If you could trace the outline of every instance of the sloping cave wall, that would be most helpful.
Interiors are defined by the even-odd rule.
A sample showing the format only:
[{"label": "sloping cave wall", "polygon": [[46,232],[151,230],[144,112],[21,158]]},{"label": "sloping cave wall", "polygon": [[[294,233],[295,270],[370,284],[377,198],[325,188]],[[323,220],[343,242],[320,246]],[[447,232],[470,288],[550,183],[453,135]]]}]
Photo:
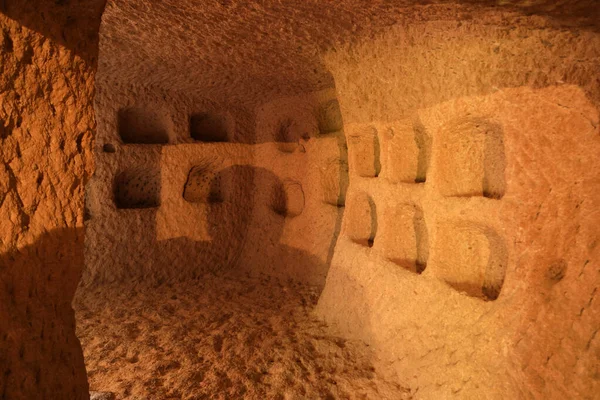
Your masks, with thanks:
[{"label": "sloping cave wall", "polygon": [[75,333],[75,321],[71,304],[83,266],[83,216],[84,186],[93,169],[92,146],[95,124],[92,104],[98,28],[104,1],[62,4],[54,1],[3,1],[0,7],[0,323],[0,397],[4,399],[84,399],[89,397],[82,351]]},{"label": "sloping cave wall", "polygon": [[425,398],[594,398],[600,390],[598,373],[600,303],[597,296],[600,229],[597,224],[600,195],[597,154],[600,149],[599,92],[597,73],[600,67],[600,37],[595,30],[571,31],[558,28],[543,17],[479,12],[469,21],[430,21],[397,26],[378,38],[328,54],[327,64],[335,78],[349,149],[350,184],[342,231],[317,312],[346,335],[358,337],[379,348],[383,358]]}]

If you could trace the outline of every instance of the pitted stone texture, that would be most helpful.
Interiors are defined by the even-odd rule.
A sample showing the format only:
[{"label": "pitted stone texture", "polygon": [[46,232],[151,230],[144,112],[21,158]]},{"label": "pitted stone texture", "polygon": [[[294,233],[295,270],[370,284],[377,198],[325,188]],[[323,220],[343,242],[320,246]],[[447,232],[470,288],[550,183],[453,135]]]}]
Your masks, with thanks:
[{"label": "pitted stone texture", "polygon": [[[368,193],[375,203],[382,226],[372,248],[358,247],[342,232],[318,309],[319,313],[350,336],[357,336],[379,348],[384,359],[391,361],[399,376],[415,376],[413,384],[424,398],[507,398],[555,398],[564,397],[593,398],[600,385],[594,361],[600,351],[594,319],[600,313],[596,299],[599,282],[593,265],[599,260],[597,243],[600,232],[595,220],[600,193],[597,177],[598,161],[595,155],[600,149],[598,111],[581,88],[569,84],[538,90],[524,87],[499,91],[492,95],[460,98],[416,111],[415,117],[432,136],[432,151],[427,181],[422,184],[391,183],[386,177],[387,166],[382,164],[382,175],[377,179],[352,176],[347,194]],[[459,169],[454,171],[444,162],[445,142],[439,139],[460,116],[480,117],[493,116],[504,132],[506,188],[502,199],[480,197],[446,197],[442,186],[448,182],[438,177],[466,171]],[[427,267],[421,275],[412,274],[385,258],[397,243],[385,232],[394,217],[384,205],[408,201],[421,207],[428,232],[429,251]],[[367,121],[381,131],[397,122]],[[403,244],[412,244],[410,234]],[[348,212],[343,221],[354,217]]]},{"label": "pitted stone texture", "polygon": [[[116,84],[99,72],[97,81],[98,89],[95,104],[98,126],[95,173],[87,188],[87,204],[91,218],[86,223],[86,267],[82,281],[83,286],[130,279],[158,282],[190,279],[208,271],[217,271],[232,265],[239,255],[244,239],[252,202],[253,171],[251,167],[252,153],[249,147],[238,142],[254,140],[253,118],[244,110],[227,108],[217,103],[155,88]],[[166,144],[124,143],[119,135],[119,111],[133,108],[143,110],[147,114],[161,116],[160,122],[167,130],[170,142]],[[226,116],[230,143],[204,143],[193,137],[191,118],[203,113]],[[111,145],[114,151],[106,153],[104,145]]]},{"label": "pitted stone texture", "polygon": [[[380,37],[336,50],[325,57],[334,78],[347,134],[356,126],[373,126],[382,134],[382,172],[375,180],[351,174],[348,194],[368,192],[377,206],[405,201],[421,206],[429,235],[429,259],[423,275],[408,274],[394,263],[384,261],[385,252],[393,243],[380,234],[371,249],[360,249],[344,236],[339,239],[319,310],[327,321],[376,345],[394,364],[400,376],[415,376],[414,384],[423,398],[513,397],[517,398],[594,397],[599,389],[598,370],[592,361],[598,354],[597,324],[592,322],[598,315],[597,289],[600,284],[592,266],[599,260],[597,214],[591,205],[598,204],[600,192],[597,182],[599,122],[600,90],[594,77],[600,66],[600,37],[596,30],[575,32],[555,29],[539,16],[516,19],[509,14],[488,15],[485,21],[430,21],[395,26]],[[506,248],[508,258],[502,287],[496,300],[484,302],[470,291],[448,285],[444,261],[453,262],[452,251],[482,252],[475,257],[490,267],[480,269],[477,288],[494,296],[503,272],[498,263],[489,264],[490,239],[483,240],[478,248],[437,244],[453,233],[438,234],[439,220],[469,222],[484,230],[492,229]],[[394,150],[386,130],[400,125],[408,133],[410,124],[431,138],[431,152],[428,158],[425,183],[413,184],[387,164],[396,158],[385,154]],[[457,134],[459,140],[478,134],[480,139],[457,150],[473,149],[478,161],[457,153],[443,136],[460,125],[476,127]],[[485,138],[488,132],[496,132],[494,156],[489,176],[505,176],[493,183],[495,195],[486,197]],[[457,120],[483,121],[490,129],[477,130],[477,124],[456,124]],[[392,216],[378,207],[379,220],[388,221]],[[452,280],[462,273],[451,267]],[[438,332],[424,339],[423,332]],[[458,160],[459,170],[451,168]]]},{"label": "pitted stone texture", "polygon": [[[514,26],[514,21],[525,13],[542,15],[536,19],[546,25],[571,25],[578,22],[593,30],[599,25],[598,9],[594,0],[572,2],[509,0],[478,0],[462,1],[457,6],[453,0],[420,1],[404,0],[390,2],[349,0],[330,2],[315,0],[298,1],[236,0],[201,2],[193,0],[173,0],[154,2],[143,0],[109,1],[103,20],[101,35],[103,46],[111,56],[100,59],[100,70],[109,70],[120,76],[121,81],[159,86],[183,93],[195,92],[205,98],[255,106],[281,96],[289,96],[334,87],[334,81],[321,59],[322,51],[341,48],[347,43],[377,36],[394,24],[409,25],[426,20],[449,21],[474,21],[491,26],[500,25],[510,32]],[[420,82],[408,77],[423,72],[407,70],[406,82]],[[480,35],[489,50],[497,44]],[[497,73],[504,74],[512,69],[500,67]],[[427,40],[421,29],[417,29],[417,36]],[[449,73],[449,79],[467,77]],[[373,51],[379,54],[383,50],[374,45]],[[417,94],[422,91],[418,84],[413,86]],[[379,68],[380,63],[373,59],[373,68]],[[410,59],[425,52],[406,55]],[[523,65],[523,70],[531,70],[531,66]],[[485,65],[486,69],[494,70],[493,66]],[[512,21],[503,15],[514,16]],[[377,95],[372,91],[368,97]],[[382,80],[379,84],[389,85]]]},{"label": "pitted stone texture", "polygon": [[537,88],[566,84],[579,85],[593,102],[600,102],[600,89],[595,80],[589,78],[595,74],[600,57],[600,39],[598,33],[587,31],[576,32],[552,29],[546,20],[538,17],[518,18],[512,14],[488,13],[480,16],[481,22],[455,20],[418,22],[405,26],[399,23],[375,40],[364,40],[353,46],[347,45],[324,56],[325,62],[335,77],[337,93],[345,124],[378,121],[394,122],[414,115],[416,109],[429,107],[458,97],[495,93],[504,89],[525,86]]},{"label": "pitted stone texture", "polygon": [[[286,280],[290,278],[323,286],[341,220],[341,210],[324,201],[324,197],[344,198],[346,171],[339,168],[331,171],[327,185],[321,185],[321,170],[332,161],[338,166],[346,158],[343,131],[319,133],[319,110],[326,108],[329,127],[340,128],[332,103],[335,99],[333,90],[325,91],[271,101],[258,108],[255,115],[242,108],[227,109],[224,105],[156,88],[115,85],[110,78],[99,73],[99,91],[95,104],[98,122],[98,143],[114,145],[114,152],[104,152],[104,146],[96,145],[97,167],[87,191],[87,204],[91,218],[86,223],[86,268],[83,278],[83,286],[107,282],[117,282],[129,280],[180,281],[198,277],[207,272],[220,272],[240,268],[252,274],[266,273]],[[118,135],[118,110],[138,107],[158,113],[168,121],[170,144],[123,144]],[[229,115],[232,142],[205,143],[190,136],[190,117],[203,109],[208,110],[214,115]],[[280,121],[289,119],[303,133],[283,152],[277,137]]]},{"label": "pitted stone texture", "polygon": [[0,239],[0,397],[13,400],[46,399],[86,399],[89,395],[82,351],[75,333],[75,321],[71,304],[83,265],[84,183],[92,175],[93,165],[92,147],[95,125],[92,101],[94,90],[94,59],[97,54],[97,32],[103,2],[87,2],[83,9],[80,4],[59,5],[53,1],[19,2],[6,0],[0,7]]},{"label": "pitted stone texture", "polygon": [[[246,269],[252,274],[263,273],[285,279],[290,278],[322,287],[324,283],[337,237],[340,231],[343,208],[338,207],[338,201],[344,202],[348,176],[343,166],[348,158],[343,130],[330,131],[335,128],[340,128],[331,105],[336,100],[333,89],[273,100],[257,108],[256,125],[256,140],[259,144],[252,146],[253,164],[258,168],[253,189],[255,197],[252,220],[249,226],[248,238],[241,256],[240,268]],[[278,142],[278,127],[281,121],[290,120],[295,130],[295,141]],[[324,108],[329,109],[327,133],[322,133],[319,127],[319,114]],[[279,200],[274,203],[273,192],[278,186]],[[285,192],[285,210],[281,207],[284,194]]]}]

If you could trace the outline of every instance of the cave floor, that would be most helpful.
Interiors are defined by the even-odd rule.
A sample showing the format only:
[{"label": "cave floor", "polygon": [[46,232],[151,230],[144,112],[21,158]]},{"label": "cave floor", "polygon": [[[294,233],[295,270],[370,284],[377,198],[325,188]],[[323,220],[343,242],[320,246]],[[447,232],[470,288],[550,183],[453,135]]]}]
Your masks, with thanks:
[{"label": "cave floor", "polygon": [[92,289],[80,289],[74,301],[78,336],[82,344],[91,391],[113,391],[118,399],[298,399],[411,399],[410,392],[392,379],[386,379],[370,348],[362,343],[342,339],[314,317],[312,312],[319,295],[318,289],[293,283],[282,284],[270,278],[222,277],[208,275],[197,281],[167,285],[113,285]]}]

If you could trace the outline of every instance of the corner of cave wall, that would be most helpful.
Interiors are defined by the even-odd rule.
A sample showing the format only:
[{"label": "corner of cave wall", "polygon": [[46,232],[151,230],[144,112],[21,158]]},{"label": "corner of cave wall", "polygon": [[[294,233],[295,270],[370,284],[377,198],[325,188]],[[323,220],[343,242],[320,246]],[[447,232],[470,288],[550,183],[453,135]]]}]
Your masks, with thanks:
[{"label": "corner of cave wall", "polygon": [[256,107],[256,143],[253,147],[254,165],[257,169],[254,179],[255,201],[246,242],[241,257],[244,261],[240,267],[252,273],[262,273],[286,280],[291,279],[322,287],[324,283],[339,230],[345,203],[345,194],[347,186],[347,152],[338,102],[332,89],[276,99]]},{"label": "corner of cave wall", "polygon": [[332,90],[281,98],[257,107],[254,111],[209,102],[195,96],[114,82],[115,71],[101,70],[99,74],[99,91],[95,104],[98,119],[97,166],[95,174],[88,187],[88,211],[84,283],[121,281],[125,279],[178,280],[199,276],[208,271],[245,270],[252,274],[266,274],[286,280],[291,279],[319,286],[323,285],[341,222],[347,184],[347,153],[338,103]]},{"label": "corner of cave wall", "polygon": [[[496,37],[499,31],[473,23],[459,29],[478,33],[476,38],[462,35],[443,40],[439,23],[429,22],[397,35],[393,31],[376,41],[327,56],[328,66],[334,75],[347,138],[349,181],[346,210],[325,287],[316,312],[347,336],[359,338],[375,346],[400,377],[415,376],[413,384],[424,398],[469,397],[501,393],[509,397],[587,396],[598,388],[588,368],[599,347],[591,317],[598,308],[594,298],[599,282],[588,267],[598,255],[593,244],[600,232],[592,225],[593,205],[599,201],[598,187],[590,169],[599,148],[597,91],[586,78],[569,75],[569,65],[551,72],[543,85],[530,81],[526,71],[513,67],[511,79],[502,79],[493,72],[505,65],[533,65],[540,59],[560,60],[560,50],[542,47],[517,60],[504,51],[487,53],[477,37]],[[569,42],[579,39],[547,29],[529,31],[519,27],[520,32]],[[429,31],[442,47],[434,54],[425,50],[418,33],[423,29]],[[466,60],[455,76],[448,76],[442,66],[459,54]],[[522,49],[531,45],[514,36],[504,40],[500,48]],[[466,51],[480,55],[497,67],[480,69]],[[541,328],[553,324],[555,334]],[[573,317],[577,333],[570,331]],[[437,332],[425,338],[422,332]]]}]

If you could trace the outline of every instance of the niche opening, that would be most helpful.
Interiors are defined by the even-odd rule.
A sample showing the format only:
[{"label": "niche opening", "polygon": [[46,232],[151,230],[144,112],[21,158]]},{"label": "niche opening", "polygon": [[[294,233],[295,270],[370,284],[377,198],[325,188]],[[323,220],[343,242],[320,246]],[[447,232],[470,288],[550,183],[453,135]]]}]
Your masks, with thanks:
[{"label": "niche opening", "polygon": [[335,132],[343,130],[343,121],[340,109],[339,102],[334,99],[320,105],[316,113],[318,124],[320,134],[326,134]]},{"label": "niche opening", "polygon": [[391,224],[387,229],[388,240],[387,238],[388,247],[386,252],[388,259],[403,268],[413,273],[420,274],[424,271],[427,265],[429,248],[428,241],[428,233],[422,209],[414,204],[400,204],[393,207],[390,217],[393,221],[385,221]]},{"label": "niche opening", "polygon": [[184,187],[183,196],[186,201],[193,203],[222,203],[224,199],[223,181],[222,174],[219,174],[207,165],[199,165],[192,168],[191,169]]},{"label": "niche opening", "polygon": [[225,142],[229,141],[229,128],[227,118],[222,116],[208,113],[198,113],[191,115],[189,122],[190,135],[192,139],[202,142]]},{"label": "niche opening", "polygon": [[136,107],[133,108],[121,109],[118,114],[118,129],[120,136],[124,143],[131,144],[167,144],[169,141],[169,136],[167,132],[165,118],[152,111]]},{"label": "niche opening", "polygon": [[325,166],[321,168],[321,176],[320,181],[323,198],[323,203],[341,208],[345,207],[346,200],[346,192],[349,185],[348,161],[332,158],[326,162]]},{"label": "niche opening", "polygon": [[440,190],[443,195],[461,197],[480,196],[493,199],[501,199],[504,195],[506,186],[505,177],[506,162],[502,126],[494,122],[481,118],[468,118],[454,122],[447,128],[442,136],[443,143],[440,149],[438,165],[443,166],[438,173]]},{"label": "niche opening", "polygon": [[487,301],[496,300],[500,294],[504,281],[508,259],[506,245],[502,237],[491,228],[466,222],[445,221],[438,226],[437,250],[444,256],[439,259],[436,268],[435,274],[453,288],[470,296],[481,298]]},{"label": "niche opening", "polygon": [[119,173],[116,177],[114,184],[114,194],[115,204],[118,209],[154,208],[160,206],[160,171],[157,169],[136,168]]},{"label": "niche opening", "polygon": [[305,203],[304,192],[300,183],[295,181],[287,180],[283,183],[279,182],[273,187],[271,197],[271,208],[275,213],[284,217],[292,218],[301,214],[304,208]]},{"label": "niche opening", "polygon": [[376,128],[372,126],[366,126],[349,136],[348,141],[352,164],[351,162],[352,171],[357,175],[361,177],[372,178],[378,177],[381,170],[380,153],[380,147],[378,135]]},{"label": "niche opening", "polygon": [[301,138],[308,139],[308,134],[301,134],[300,130],[295,121],[290,118],[285,118],[279,122],[275,136],[275,140],[277,144],[278,149],[283,152],[288,153],[293,153],[296,149]]},{"label": "niche opening", "polygon": [[103,146],[103,152],[106,153],[115,153],[116,151],[116,149],[114,145],[110,143],[105,143]]},{"label": "niche opening", "polygon": [[349,207],[348,218],[346,228],[346,232],[348,236],[353,242],[366,247],[373,247],[378,227],[377,220],[376,205],[371,197],[364,193],[360,193],[352,198]]}]

